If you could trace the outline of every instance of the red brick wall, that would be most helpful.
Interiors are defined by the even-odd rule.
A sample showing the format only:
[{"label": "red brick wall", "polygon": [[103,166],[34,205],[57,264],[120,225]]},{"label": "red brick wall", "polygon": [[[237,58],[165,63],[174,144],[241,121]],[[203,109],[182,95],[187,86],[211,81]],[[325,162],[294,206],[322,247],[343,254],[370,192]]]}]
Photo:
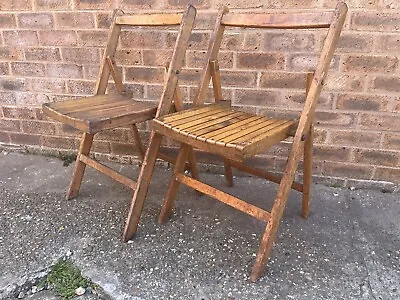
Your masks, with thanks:
[{"label": "red brick wall", "polygon": [[[102,50],[106,41],[112,9],[119,7],[128,12],[139,9],[158,10],[181,9],[188,1],[168,0],[1,0],[0,8],[0,142],[4,144],[21,144],[35,150],[52,151],[76,149],[78,144],[78,132],[44,117],[39,106],[44,102],[62,100],[71,96],[92,94]],[[317,113],[314,173],[318,178],[343,185],[369,185],[381,181],[400,182],[400,2],[396,0],[348,0],[350,8],[345,27]],[[275,115],[298,115],[304,101],[303,78],[299,73],[313,67],[323,39],[322,31],[280,33],[254,30],[244,32],[239,30],[226,35],[220,55],[225,97],[232,99],[233,103],[249,110],[265,113],[268,107]],[[124,34],[117,58],[123,70],[125,81],[136,96],[156,101],[162,88],[163,71],[159,66],[170,56],[175,35],[174,31],[153,32],[142,29]],[[335,0],[292,0],[288,1],[264,0],[195,0],[194,3],[200,11],[185,62],[187,70],[183,72],[180,80],[186,99],[193,97],[217,7],[223,3],[234,9],[261,10],[275,9],[281,10],[310,8],[320,10],[335,7]],[[113,158],[122,154],[122,160],[131,161],[136,159],[135,152],[131,149],[132,137],[127,127],[99,134],[94,149],[99,155]],[[284,144],[259,157],[256,162],[271,170],[278,171],[282,169],[289,144]]]}]

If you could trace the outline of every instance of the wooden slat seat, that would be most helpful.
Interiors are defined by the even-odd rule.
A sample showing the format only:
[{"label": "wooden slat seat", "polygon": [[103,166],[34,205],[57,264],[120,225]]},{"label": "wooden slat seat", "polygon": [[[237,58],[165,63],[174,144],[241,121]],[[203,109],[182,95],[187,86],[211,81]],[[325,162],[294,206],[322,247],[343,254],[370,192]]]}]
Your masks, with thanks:
[{"label": "wooden slat seat", "polygon": [[153,129],[178,141],[192,145],[193,147],[200,146],[204,147],[204,143],[208,143],[208,150],[217,154],[223,154],[228,158],[241,162],[259,152],[265,150],[265,148],[285,139],[293,133],[297,124],[296,120],[279,119],[256,115],[236,110],[230,107],[218,104],[203,106],[164,116],[153,120]]},{"label": "wooden slat seat", "polygon": [[47,103],[43,106],[44,113],[56,120],[90,134],[128,124],[141,122],[152,119],[155,115],[157,108],[157,103],[146,101],[138,101],[124,95],[117,94],[105,95],[99,95],[74,99],[69,99],[61,102]]}]

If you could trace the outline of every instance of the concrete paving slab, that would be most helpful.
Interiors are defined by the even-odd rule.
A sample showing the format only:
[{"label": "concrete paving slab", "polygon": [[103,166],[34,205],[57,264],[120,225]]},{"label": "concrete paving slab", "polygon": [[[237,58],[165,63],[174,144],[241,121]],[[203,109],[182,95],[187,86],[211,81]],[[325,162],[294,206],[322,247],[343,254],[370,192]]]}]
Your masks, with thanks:
[{"label": "concrete paving slab", "polygon": [[[308,220],[300,218],[301,195],[295,191],[291,193],[271,259],[260,282],[251,283],[248,278],[265,224],[205,196],[199,197],[189,188],[181,187],[172,219],[163,225],[157,225],[156,220],[171,171],[164,168],[157,168],[149,192],[139,229],[134,239],[127,243],[121,243],[121,235],[132,195],[131,191],[92,169],[88,168],[79,198],[69,201],[64,200],[73,165],[66,167],[56,158],[4,152],[0,154],[0,290],[0,299],[14,299],[21,287],[43,277],[56,260],[67,256],[89,278],[104,289],[111,299],[338,299],[400,299],[400,192],[384,193],[378,191],[341,189],[317,185],[313,186],[312,211]],[[259,179],[248,177],[237,177],[233,188],[223,189],[266,208],[271,208],[276,185]],[[111,164],[123,173],[136,178],[138,173],[137,166]],[[209,184],[224,186],[224,178],[213,174],[200,174]],[[30,299],[58,299],[44,292]]]}]

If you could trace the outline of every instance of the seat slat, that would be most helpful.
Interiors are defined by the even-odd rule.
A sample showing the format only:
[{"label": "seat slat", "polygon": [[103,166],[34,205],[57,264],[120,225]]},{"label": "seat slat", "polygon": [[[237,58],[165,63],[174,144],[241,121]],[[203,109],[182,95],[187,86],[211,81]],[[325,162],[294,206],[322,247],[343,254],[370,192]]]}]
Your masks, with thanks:
[{"label": "seat slat", "polygon": [[208,106],[204,106],[200,108],[194,108],[183,111],[178,112],[171,114],[165,116],[160,118],[159,120],[165,123],[170,123],[176,120],[187,118],[193,115],[195,115],[201,113],[205,111],[209,111],[214,109],[213,106],[209,105]]},{"label": "seat slat", "polygon": [[220,118],[228,116],[235,114],[236,113],[232,110],[233,111],[216,111],[215,114],[205,115],[207,116],[197,118],[194,120],[174,127],[180,130],[190,129],[191,131],[191,128],[197,125],[202,125],[206,124],[211,121],[220,119]]},{"label": "seat slat", "polygon": [[242,120],[246,118],[247,117],[243,116],[241,112],[235,112],[235,113],[210,121],[206,123],[202,123],[196,126],[191,127],[186,129],[186,130],[190,130],[190,132],[197,134],[201,134],[218,129],[222,128],[226,126],[226,121],[229,120],[238,121]]},{"label": "seat slat", "polygon": [[57,110],[61,113],[69,115],[69,114],[82,112],[83,113],[90,111],[94,111],[92,110],[98,111],[112,107],[114,107],[126,105],[132,103],[132,99],[116,99],[115,101],[111,101],[99,103],[94,102],[91,104],[87,104],[79,106],[65,108],[59,109]]},{"label": "seat slat", "polygon": [[271,123],[268,126],[264,127],[253,128],[256,129],[252,132],[246,135],[241,136],[236,139],[231,140],[233,143],[238,144],[244,144],[248,141],[261,135],[265,133],[271,133],[272,130],[277,127],[289,121],[286,120],[275,120],[275,121]]},{"label": "seat slat", "polygon": [[273,119],[267,119],[257,124],[254,124],[236,133],[219,140],[219,142],[226,143],[228,143],[232,141],[236,141],[237,139],[245,137],[263,128],[264,129],[268,128],[271,124],[273,124],[277,121]]},{"label": "seat slat", "polygon": [[109,94],[105,95],[89,96],[88,97],[72,99],[68,99],[63,101],[58,102],[46,103],[45,105],[51,108],[60,110],[66,108],[73,107],[77,107],[87,105],[95,102],[100,104],[105,102],[114,101],[121,99],[128,99],[128,97],[122,95],[114,94]]},{"label": "seat slat", "polygon": [[171,122],[165,122],[167,123],[171,126],[176,127],[180,125],[189,123],[197,121],[200,119],[202,119],[208,116],[212,116],[217,114],[221,111],[217,110],[211,110],[207,111],[199,112],[198,114],[194,114],[190,115],[186,118],[182,118],[177,120],[169,121]]}]

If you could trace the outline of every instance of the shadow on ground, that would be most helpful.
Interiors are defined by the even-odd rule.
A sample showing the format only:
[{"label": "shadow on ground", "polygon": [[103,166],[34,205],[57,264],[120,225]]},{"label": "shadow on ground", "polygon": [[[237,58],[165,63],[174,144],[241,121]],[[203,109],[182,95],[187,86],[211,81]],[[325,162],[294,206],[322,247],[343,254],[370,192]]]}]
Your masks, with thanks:
[{"label": "shadow on ground", "polygon": [[[107,297],[114,299],[365,299],[400,299],[400,193],[384,193],[377,191],[338,189],[314,184],[312,211],[308,220],[302,219],[299,214],[301,198],[297,192],[291,193],[272,256],[261,280],[254,284],[248,278],[265,224],[204,196],[199,198],[189,188],[181,188],[174,213],[170,221],[163,225],[157,225],[156,220],[170,174],[169,170],[157,168],[151,186],[138,232],[133,240],[127,243],[121,243],[121,233],[133,193],[91,169],[87,170],[79,198],[69,201],[63,200],[73,166],[64,167],[63,162],[55,158],[3,152],[0,156],[0,271],[0,299],[14,299],[21,289],[34,284],[36,279],[43,277],[56,260],[67,256],[86,276],[101,287],[108,296],[85,295],[86,299],[97,299]],[[276,185],[255,178],[239,177],[235,179],[235,187],[227,190],[263,207],[271,208]],[[225,186],[224,177],[202,173],[203,178],[212,185]],[[139,169],[134,166],[113,164],[123,173],[136,178]],[[31,295],[26,295],[26,299],[59,299],[50,292],[46,291]]]}]

